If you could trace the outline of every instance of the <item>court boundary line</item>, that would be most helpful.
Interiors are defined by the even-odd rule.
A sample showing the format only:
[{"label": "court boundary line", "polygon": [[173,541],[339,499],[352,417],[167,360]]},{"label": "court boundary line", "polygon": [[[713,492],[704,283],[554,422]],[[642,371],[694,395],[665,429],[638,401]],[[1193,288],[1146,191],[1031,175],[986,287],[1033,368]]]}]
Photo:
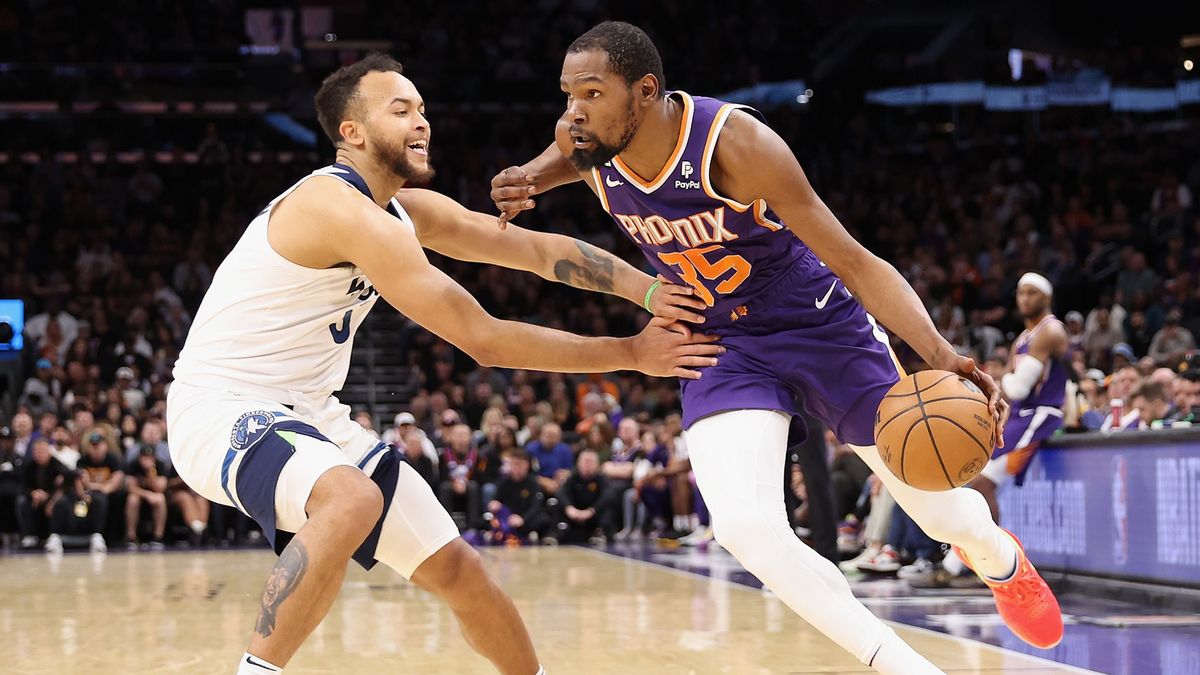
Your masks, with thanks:
[{"label": "court boundary line", "polygon": [[[879,619],[891,627],[901,627],[952,640],[959,643],[964,643],[1007,655],[1014,655],[1083,675],[1106,675],[1102,672],[1090,670],[1069,664],[1062,663],[1043,657],[1023,653],[981,641],[945,633],[928,628],[890,620]],[[765,587],[758,589],[731,580],[714,577],[649,561],[625,556],[605,550],[582,546],[564,547],[584,551],[601,557],[631,562],[658,569],[712,582],[719,582],[751,593],[760,593],[764,590],[773,593]]]}]

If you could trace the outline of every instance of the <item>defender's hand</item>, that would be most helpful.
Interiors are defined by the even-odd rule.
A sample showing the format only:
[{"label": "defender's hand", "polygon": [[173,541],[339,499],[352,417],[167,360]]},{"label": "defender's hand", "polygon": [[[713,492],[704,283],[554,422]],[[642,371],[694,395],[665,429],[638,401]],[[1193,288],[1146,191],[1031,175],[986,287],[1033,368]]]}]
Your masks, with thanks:
[{"label": "defender's hand", "polygon": [[521,211],[531,209],[536,205],[530,197],[537,193],[533,178],[523,168],[516,166],[510,166],[499,173],[492,179],[490,196],[500,212],[498,223],[501,230],[506,229],[508,222],[518,215]]},{"label": "defender's hand", "polygon": [[656,317],[650,321],[642,332],[631,339],[635,369],[650,375],[663,377],[674,376],[689,379],[699,379],[701,374],[698,368],[714,366],[718,363],[716,356],[725,352],[724,348],[717,344],[718,336],[697,333],[693,334],[685,325],[662,318]]},{"label": "defender's hand", "polygon": [[694,296],[694,289],[688,286],[675,285],[659,274],[658,280],[662,284],[655,289],[650,298],[649,309],[655,316],[676,321],[684,321],[698,324],[703,323],[705,319],[702,313],[708,306],[702,301]]}]

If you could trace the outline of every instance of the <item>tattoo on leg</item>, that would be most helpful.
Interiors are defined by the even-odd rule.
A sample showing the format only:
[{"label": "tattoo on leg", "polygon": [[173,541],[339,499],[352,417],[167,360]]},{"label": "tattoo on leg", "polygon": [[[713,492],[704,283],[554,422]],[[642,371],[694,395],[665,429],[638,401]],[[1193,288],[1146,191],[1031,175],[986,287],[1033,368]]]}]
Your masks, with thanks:
[{"label": "tattoo on leg", "polygon": [[578,247],[584,258],[583,265],[568,259],[561,259],[556,262],[554,268],[556,278],[560,281],[578,288],[608,292],[613,292],[614,260],[612,256],[583,242],[576,242]]},{"label": "tattoo on leg", "polygon": [[275,627],[277,613],[280,605],[295,589],[301,581],[307,568],[308,557],[306,548],[301,540],[294,538],[284,550],[272,571],[262,597],[262,604],[255,631],[265,638],[271,635]]}]

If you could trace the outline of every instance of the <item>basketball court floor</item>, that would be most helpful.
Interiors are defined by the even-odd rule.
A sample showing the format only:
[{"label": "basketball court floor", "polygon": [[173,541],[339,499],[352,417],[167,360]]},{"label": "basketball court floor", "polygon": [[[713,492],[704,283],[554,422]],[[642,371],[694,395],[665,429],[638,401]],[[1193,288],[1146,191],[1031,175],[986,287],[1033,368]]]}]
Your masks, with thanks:
[{"label": "basketball court floor", "polygon": [[[774,596],[766,592],[723,551],[668,550],[636,545],[601,551],[571,547],[482,550],[487,563],[513,597],[527,622],[549,675],[617,673],[731,673],[742,675],[870,672],[800,620]],[[4,647],[0,673],[231,673],[246,644],[273,555],[265,549],[250,550],[50,556],[35,554],[0,557],[0,638]],[[1105,673],[1138,675],[1200,673],[1200,627],[1116,628],[1070,622],[1062,645],[1035,657],[1001,625],[987,596],[960,592],[915,596],[899,581],[855,582],[855,590],[874,612],[891,621],[901,635],[948,673]],[[412,673],[481,674],[495,671],[466,647],[448,610],[386,568],[367,573],[352,564],[344,589],[333,609],[287,668],[288,673]],[[1064,611],[1122,616],[1147,610],[1066,598]]]}]

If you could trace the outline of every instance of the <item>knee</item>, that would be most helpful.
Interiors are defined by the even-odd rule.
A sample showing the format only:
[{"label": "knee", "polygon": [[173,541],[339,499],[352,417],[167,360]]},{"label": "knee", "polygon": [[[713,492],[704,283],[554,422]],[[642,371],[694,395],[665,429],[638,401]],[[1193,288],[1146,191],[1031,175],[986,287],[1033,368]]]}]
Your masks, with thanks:
[{"label": "knee", "polygon": [[421,564],[413,574],[412,580],[423,589],[436,595],[454,606],[453,598],[460,597],[467,598],[479,595],[480,584],[490,584],[490,577],[483,566],[482,559],[476,550],[460,539],[451,542]]},{"label": "knee", "polygon": [[337,520],[339,530],[360,540],[372,530],[383,513],[383,496],[378,486],[362,472],[352,467],[336,467],[325,474],[318,480],[309,498],[306,510],[310,518],[320,515]]},{"label": "knee", "polygon": [[712,512],[713,534],[718,543],[738,559],[748,569],[752,569],[773,556],[772,545],[780,536],[794,537],[787,523],[785,514],[773,518],[766,512],[751,505],[740,505],[720,513]]}]

